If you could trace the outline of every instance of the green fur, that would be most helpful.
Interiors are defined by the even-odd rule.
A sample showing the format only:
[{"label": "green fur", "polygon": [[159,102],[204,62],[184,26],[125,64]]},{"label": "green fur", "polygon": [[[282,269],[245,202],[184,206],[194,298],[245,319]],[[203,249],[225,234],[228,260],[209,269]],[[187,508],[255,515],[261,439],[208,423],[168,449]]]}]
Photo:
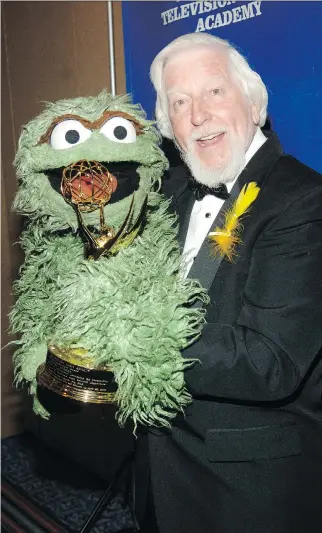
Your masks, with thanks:
[{"label": "green fur", "polygon": [[[28,125],[22,135],[16,160],[21,185],[14,205],[31,219],[21,239],[25,260],[20,277],[14,285],[17,301],[10,315],[12,331],[21,335],[14,358],[16,382],[29,382],[31,394],[35,395],[34,409],[43,417],[48,415],[36,396],[36,374],[38,366],[45,361],[48,344],[85,348],[95,359],[95,365],[105,363],[112,366],[117,384],[118,418],[121,425],[130,417],[137,424],[164,425],[191,401],[184,382],[184,369],[194,362],[182,358],[181,351],[198,337],[204,320],[202,311],[187,305],[198,299],[206,300],[205,293],[197,282],[180,277],[180,252],[176,237],[175,217],[167,212],[169,202],[151,188],[161,177],[166,164],[164,156],[157,146],[158,138],[152,124],[146,121],[138,107],[130,104],[128,97],[114,97],[102,92],[97,98],[78,99],[50,104],[43,114]],[[140,189],[135,195],[136,213],[140,208],[148,192],[147,220],[143,231],[128,248],[121,249],[114,257],[102,257],[96,261],[84,260],[83,243],[78,233],[61,234],[55,230],[76,226],[74,210],[51,187],[42,169],[67,165],[81,158],[102,161],[139,161]],[[106,108],[107,102],[110,109],[118,109],[130,113],[146,125],[147,130],[133,145],[112,143],[98,134],[86,142],[67,150],[53,150],[50,145],[35,146],[53,118],[63,113],[75,112],[85,118],[97,119]],[[132,196],[106,208],[106,219],[120,225],[127,211]]]}]

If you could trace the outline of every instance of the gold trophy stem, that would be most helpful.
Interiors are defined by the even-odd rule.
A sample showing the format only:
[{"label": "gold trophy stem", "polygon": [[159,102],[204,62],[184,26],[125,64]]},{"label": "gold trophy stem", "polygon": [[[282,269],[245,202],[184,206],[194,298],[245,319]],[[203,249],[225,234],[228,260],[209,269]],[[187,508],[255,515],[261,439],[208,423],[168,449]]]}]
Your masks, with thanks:
[{"label": "gold trophy stem", "polygon": [[104,206],[102,205],[100,205],[100,229],[102,232],[105,228],[105,223],[104,210]]}]

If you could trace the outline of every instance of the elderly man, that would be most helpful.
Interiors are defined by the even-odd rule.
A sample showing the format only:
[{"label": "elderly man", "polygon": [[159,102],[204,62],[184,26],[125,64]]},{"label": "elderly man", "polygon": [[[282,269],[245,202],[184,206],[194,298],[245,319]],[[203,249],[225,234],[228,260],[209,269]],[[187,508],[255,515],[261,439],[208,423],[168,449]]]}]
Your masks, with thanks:
[{"label": "elderly man", "polygon": [[[194,400],[183,415],[176,418],[170,430],[150,430],[149,435],[149,452],[153,500],[160,533],[322,533],[322,358],[322,178],[319,174],[284,153],[276,135],[261,130],[266,118],[267,91],[259,75],[252,70],[242,56],[227,42],[206,34],[190,34],[179,37],[157,55],[151,66],[151,78],[157,93],[156,117],[162,134],[174,140],[186,165],[174,167],[165,183],[165,193],[172,198],[172,205],[179,217],[179,237],[182,243],[185,263],[185,275],[198,278],[208,290],[209,302],[205,309],[206,321],[201,338],[183,352],[183,356],[200,360],[185,373],[187,386]],[[230,209],[230,217],[223,216]]]}]

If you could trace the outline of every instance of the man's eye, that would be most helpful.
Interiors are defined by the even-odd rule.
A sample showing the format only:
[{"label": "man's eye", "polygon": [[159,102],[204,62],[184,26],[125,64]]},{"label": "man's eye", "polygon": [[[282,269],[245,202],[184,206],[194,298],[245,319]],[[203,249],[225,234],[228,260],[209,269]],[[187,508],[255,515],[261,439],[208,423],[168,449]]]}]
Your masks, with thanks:
[{"label": "man's eye", "polygon": [[220,93],[220,89],[218,88],[213,88],[215,89],[211,89],[213,90],[211,91],[213,95],[219,95]]},{"label": "man's eye", "polygon": [[174,107],[178,108],[179,107],[183,106],[185,102],[186,101],[182,99],[178,99],[178,100],[174,102]]}]

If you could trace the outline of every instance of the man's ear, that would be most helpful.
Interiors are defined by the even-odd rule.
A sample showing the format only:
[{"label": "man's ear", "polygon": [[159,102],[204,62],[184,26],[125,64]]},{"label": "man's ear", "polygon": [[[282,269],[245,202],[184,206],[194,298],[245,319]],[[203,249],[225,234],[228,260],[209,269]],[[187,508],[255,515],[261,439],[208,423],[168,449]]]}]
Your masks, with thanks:
[{"label": "man's ear", "polygon": [[257,105],[253,104],[252,103],[251,110],[253,123],[257,126],[259,125],[260,117],[260,115],[259,110]]}]

